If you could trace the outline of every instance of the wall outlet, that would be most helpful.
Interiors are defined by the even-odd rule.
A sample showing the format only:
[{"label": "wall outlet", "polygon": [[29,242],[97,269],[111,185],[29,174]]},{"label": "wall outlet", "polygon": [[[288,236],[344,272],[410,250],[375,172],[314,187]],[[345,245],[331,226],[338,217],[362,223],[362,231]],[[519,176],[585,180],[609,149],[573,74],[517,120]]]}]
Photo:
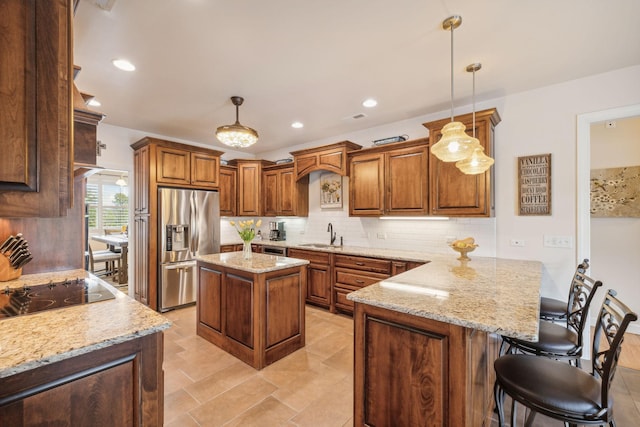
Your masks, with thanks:
[{"label": "wall outlet", "polygon": [[573,238],[570,236],[559,236],[543,235],[543,243],[545,247],[558,248],[573,248]]},{"label": "wall outlet", "polygon": [[511,246],[524,247],[525,245],[525,240],[521,239],[511,239],[510,244]]},{"label": "wall outlet", "polygon": [[386,240],[387,237],[386,233],[382,232],[378,232],[377,234],[377,238],[380,239]]}]

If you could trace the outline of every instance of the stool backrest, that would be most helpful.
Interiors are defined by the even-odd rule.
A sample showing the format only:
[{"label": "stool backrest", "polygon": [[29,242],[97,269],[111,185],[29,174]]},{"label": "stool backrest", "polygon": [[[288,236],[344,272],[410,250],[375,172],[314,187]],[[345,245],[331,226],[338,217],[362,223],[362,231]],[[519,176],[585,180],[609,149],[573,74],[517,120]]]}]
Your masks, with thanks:
[{"label": "stool backrest", "polygon": [[574,288],[573,286],[575,282],[579,277],[580,274],[585,274],[589,267],[589,260],[585,258],[577,267],[572,279],[571,285],[569,289],[569,295],[567,301],[567,314],[571,313],[574,302],[573,302],[575,294],[574,293]]},{"label": "stool backrest", "polygon": [[571,290],[569,300],[567,322],[567,327],[574,330],[578,336],[578,347],[582,348],[583,342],[583,332],[586,326],[590,306],[598,288],[602,286],[602,282],[591,278],[584,273],[577,270],[571,285]]},{"label": "stool backrest", "polygon": [[633,312],[623,303],[616,298],[616,292],[613,290],[609,290],[601,307],[595,329],[592,346],[592,374],[596,377],[600,378],[602,382],[602,399],[601,404],[604,408],[608,408],[609,404],[609,388],[614,376],[621,350],[624,334],[630,322],[638,319],[637,314]]}]

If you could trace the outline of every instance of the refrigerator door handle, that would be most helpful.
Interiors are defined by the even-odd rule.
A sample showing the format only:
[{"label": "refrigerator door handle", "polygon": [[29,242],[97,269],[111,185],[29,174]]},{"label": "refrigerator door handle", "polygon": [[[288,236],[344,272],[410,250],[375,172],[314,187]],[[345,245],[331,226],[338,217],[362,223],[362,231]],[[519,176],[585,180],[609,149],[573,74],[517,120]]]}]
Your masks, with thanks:
[{"label": "refrigerator door handle", "polygon": [[190,202],[191,207],[190,226],[190,245],[191,257],[195,257],[198,250],[199,241],[199,237],[197,227],[198,227],[197,220],[199,212],[198,211],[197,201],[195,192],[192,192]]}]

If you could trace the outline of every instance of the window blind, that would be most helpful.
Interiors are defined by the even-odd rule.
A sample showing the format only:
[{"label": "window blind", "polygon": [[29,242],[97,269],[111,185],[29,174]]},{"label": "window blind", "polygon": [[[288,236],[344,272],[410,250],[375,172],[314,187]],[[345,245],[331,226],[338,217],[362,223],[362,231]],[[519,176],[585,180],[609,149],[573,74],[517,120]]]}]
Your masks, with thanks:
[{"label": "window blind", "polygon": [[85,203],[88,205],[89,229],[90,234],[104,234],[104,229],[120,229],[124,226],[128,225],[129,213],[129,186],[120,186],[115,183],[121,176],[126,177],[126,175],[116,175],[97,173],[87,179]]}]

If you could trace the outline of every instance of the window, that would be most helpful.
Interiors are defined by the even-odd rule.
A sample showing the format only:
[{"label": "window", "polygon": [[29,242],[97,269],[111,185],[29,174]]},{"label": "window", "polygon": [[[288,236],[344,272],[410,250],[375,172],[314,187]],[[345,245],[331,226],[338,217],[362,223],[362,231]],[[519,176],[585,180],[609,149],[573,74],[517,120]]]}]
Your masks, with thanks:
[{"label": "window", "polygon": [[127,172],[121,173],[117,171],[105,171],[90,176],[87,181],[85,202],[87,206],[89,234],[104,234],[106,230],[121,230],[123,226],[127,226],[129,217],[129,185],[120,185],[122,182],[115,183],[121,179],[127,184]]}]

